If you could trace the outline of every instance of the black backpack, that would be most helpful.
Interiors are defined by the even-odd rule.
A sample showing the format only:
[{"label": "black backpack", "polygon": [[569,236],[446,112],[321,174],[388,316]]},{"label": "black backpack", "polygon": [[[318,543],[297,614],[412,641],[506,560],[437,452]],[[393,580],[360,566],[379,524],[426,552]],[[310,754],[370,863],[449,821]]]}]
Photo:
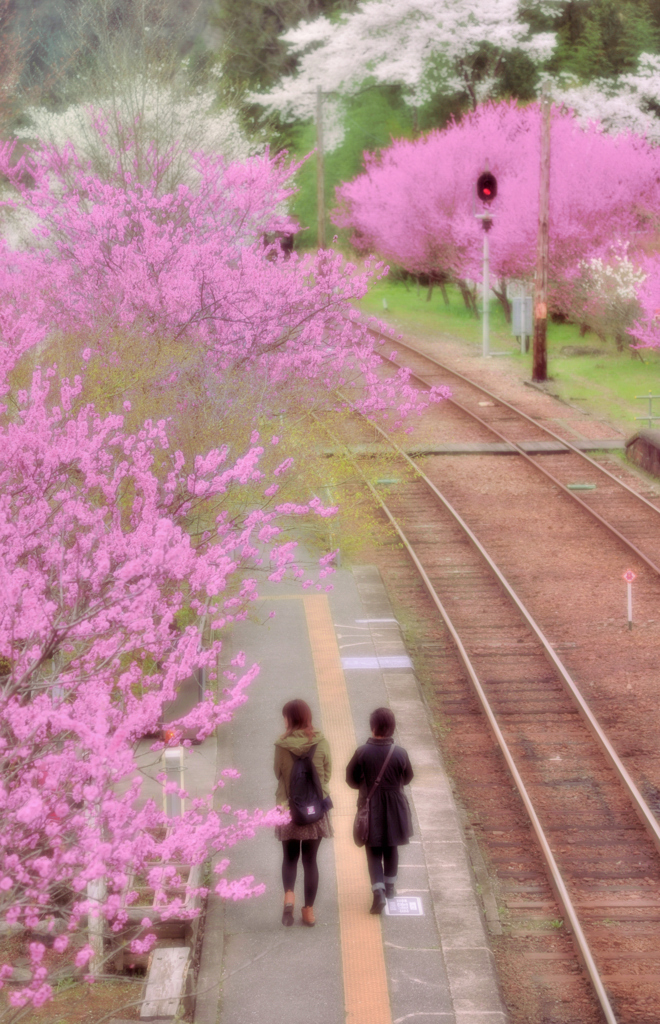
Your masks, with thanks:
[{"label": "black backpack", "polygon": [[292,822],[297,825],[302,825],[314,823],[320,820],[325,812],[324,800],[320,783],[316,769],[312,761],[317,745],[316,743],[304,756],[297,756],[291,752],[294,759],[289,782],[289,805]]}]

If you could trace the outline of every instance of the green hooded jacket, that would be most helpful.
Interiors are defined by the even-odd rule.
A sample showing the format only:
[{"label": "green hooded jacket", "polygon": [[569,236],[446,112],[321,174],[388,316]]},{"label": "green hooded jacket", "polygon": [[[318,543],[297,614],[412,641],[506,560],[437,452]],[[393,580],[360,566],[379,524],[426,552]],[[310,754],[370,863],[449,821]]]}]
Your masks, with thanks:
[{"label": "green hooded jacket", "polygon": [[327,741],[320,730],[315,730],[311,740],[302,730],[296,730],[289,735],[280,737],[275,744],[274,772],[278,782],[276,797],[276,804],[288,808],[289,781],[294,761],[294,755],[301,756],[307,753],[313,745],[318,744],[312,760],[318,774],[324,798],[329,796],[329,782],[331,775],[331,759],[329,746]]}]

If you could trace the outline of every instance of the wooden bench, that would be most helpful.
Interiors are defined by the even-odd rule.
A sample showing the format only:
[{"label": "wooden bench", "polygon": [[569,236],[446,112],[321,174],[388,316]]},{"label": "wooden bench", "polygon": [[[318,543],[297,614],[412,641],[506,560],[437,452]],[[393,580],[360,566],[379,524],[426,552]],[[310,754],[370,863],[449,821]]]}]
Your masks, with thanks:
[{"label": "wooden bench", "polygon": [[145,996],[139,1019],[153,1021],[158,1019],[175,1017],[182,997],[185,993],[191,951],[188,946],[157,947],[153,953],[146,983]]}]

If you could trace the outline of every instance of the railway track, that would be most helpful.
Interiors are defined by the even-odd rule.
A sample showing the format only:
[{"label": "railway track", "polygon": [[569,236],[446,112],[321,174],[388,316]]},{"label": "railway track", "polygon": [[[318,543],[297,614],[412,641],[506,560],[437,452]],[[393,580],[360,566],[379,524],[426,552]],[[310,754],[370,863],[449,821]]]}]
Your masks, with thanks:
[{"label": "railway track", "polygon": [[[474,693],[496,739],[535,834],[557,904],[608,1024],[657,1024],[660,997],[660,829],[654,813],[642,797],[577,685],[538,625],[482,545],[434,483],[381,429],[370,423],[366,437],[375,429],[401,462],[401,481],[387,496],[356,467],[402,540],[453,640]],[[600,879],[599,897],[594,898],[593,877]],[[637,896],[640,877],[644,879],[644,898]]]},{"label": "railway track", "polygon": [[[486,442],[496,437],[499,442],[510,445],[531,466],[603,527],[642,564],[660,577],[660,507],[630,487],[613,472],[581,450],[570,439],[551,430],[523,411],[464,375],[404,342],[374,330],[374,334],[391,342],[406,352],[406,364],[383,355],[383,360],[399,368],[404,365],[410,368],[413,378],[423,387],[451,383],[453,397],[446,400],[453,409],[477,426]],[[531,454],[525,449],[536,442],[546,443],[555,442],[555,451],[551,454]],[[578,495],[569,485],[579,479],[583,488]],[[557,453],[557,446],[562,446],[565,450]]]}]

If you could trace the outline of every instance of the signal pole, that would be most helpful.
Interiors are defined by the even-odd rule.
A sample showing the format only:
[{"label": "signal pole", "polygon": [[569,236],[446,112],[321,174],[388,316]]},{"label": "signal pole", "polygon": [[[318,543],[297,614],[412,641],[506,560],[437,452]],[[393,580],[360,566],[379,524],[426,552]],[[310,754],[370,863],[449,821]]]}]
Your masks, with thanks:
[{"label": "signal pole", "polygon": [[489,237],[488,233],[492,225],[492,220],[485,215],[482,220],[482,227],[484,232],[483,243],[483,263],[482,276],[483,280],[482,349],[482,355],[485,359],[490,356],[489,311],[490,289],[489,254]]},{"label": "signal pole", "polygon": [[551,125],[551,102],[548,85],[545,83],[542,90],[541,107],[541,139],[539,217],[534,298],[534,330],[532,380],[541,382],[547,380],[547,310],[548,288],[549,213],[550,147]]},{"label": "signal pole", "polygon": [[323,108],[323,95],[321,86],[317,86],[316,97],[316,132],[317,152],[316,156],[317,174],[317,225],[318,247],[325,248],[325,211],[324,188],[324,152],[322,112]]},{"label": "signal pole", "polygon": [[[484,231],[482,277],[483,282],[482,323],[482,355],[486,358],[490,356],[489,313],[490,283],[489,258],[489,240],[488,233],[492,226],[492,214],[486,212],[474,215],[480,220]],[[488,163],[486,160],[486,169],[479,177],[476,184],[476,190],[477,196],[485,206],[487,212],[490,205],[497,195],[497,181],[495,177],[488,169]]]}]

